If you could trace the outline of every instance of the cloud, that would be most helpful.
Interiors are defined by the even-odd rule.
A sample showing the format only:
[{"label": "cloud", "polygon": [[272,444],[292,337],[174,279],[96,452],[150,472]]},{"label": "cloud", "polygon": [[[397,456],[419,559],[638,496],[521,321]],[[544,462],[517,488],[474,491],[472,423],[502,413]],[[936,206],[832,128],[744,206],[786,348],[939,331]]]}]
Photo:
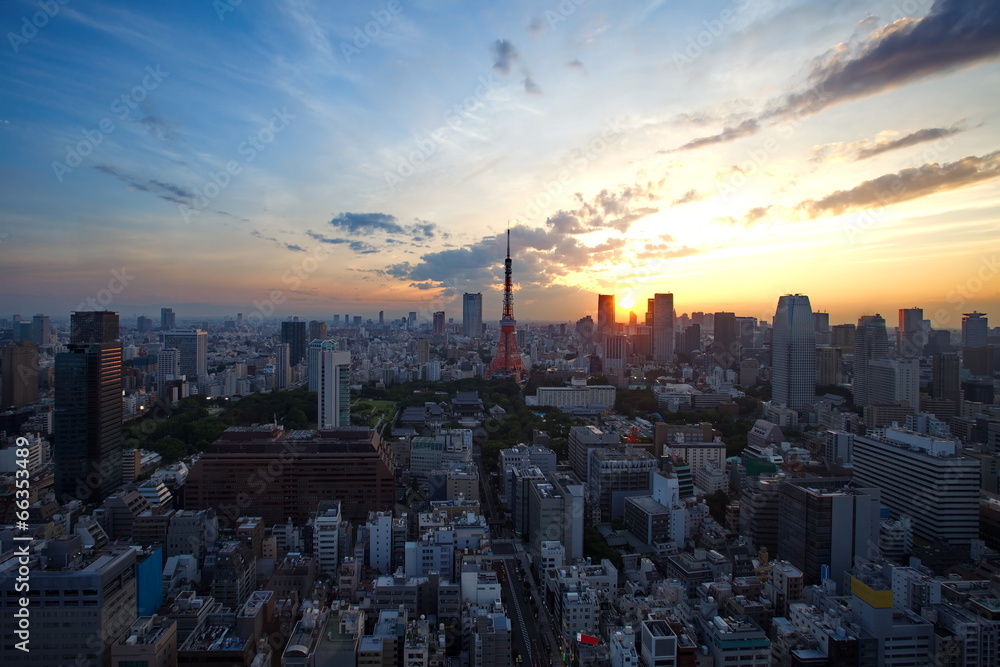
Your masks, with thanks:
[{"label": "cloud", "polygon": [[1000,57],[1000,3],[995,0],[936,0],[927,15],[921,18],[901,18],[865,36],[856,44],[840,44],[813,60],[806,77],[807,85],[801,90],[784,94],[771,100],[763,113],[726,127],[718,134],[697,138],[674,150],[687,150],[738,139],[758,132],[766,121],[780,122],[790,118],[800,119],[842,102],[876,95],[918,80],[970,66]]},{"label": "cloud", "polygon": [[[954,162],[943,164],[929,163],[865,181],[850,189],[836,191],[819,199],[810,199],[799,202],[790,211],[793,218],[810,220],[873,208],[879,208],[961,188],[985,181],[1000,178],[1000,150],[982,156],[967,156]],[[744,224],[753,224],[773,213],[775,206],[752,208],[743,218]]]},{"label": "cloud", "polygon": [[524,84],[525,92],[531,94],[542,94],[542,90],[533,79],[529,74],[524,80]]},{"label": "cloud", "polygon": [[346,212],[338,215],[331,220],[329,224],[334,227],[350,234],[370,234],[377,231],[400,234],[404,233],[403,227],[397,223],[395,216],[382,213],[352,213]]},{"label": "cloud", "polygon": [[363,241],[343,238],[330,238],[312,231],[306,231],[307,236],[323,243],[338,245],[345,245],[352,251],[358,254],[373,254],[379,251],[377,247]]},{"label": "cloud", "polygon": [[390,237],[385,240],[400,243],[390,236],[405,236],[418,243],[432,240],[438,237],[449,238],[450,234],[440,231],[437,224],[416,218],[414,223],[405,225],[399,223],[396,217],[390,214],[380,213],[341,213],[332,219],[329,224],[333,227],[351,236],[370,236],[376,233],[383,233]]},{"label": "cloud", "polygon": [[802,115],[815,113],[828,106],[847,100],[874,95],[925,77],[976,64],[1000,56],[1000,4],[993,0],[937,0],[926,16],[918,19],[907,18],[899,19],[874,32],[855,49],[841,45],[816,60],[808,78],[811,85],[803,91],[788,95],[769,112],[770,116]]},{"label": "cloud", "polygon": [[513,63],[519,59],[520,55],[510,40],[501,39],[497,39],[491,47],[494,59],[493,69],[505,76],[509,75]]},{"label": "cloud", "polygon": [[147,115],[137,120],[137,122],[145,127],[149,135],[165,141],[171,142],[176,139],[176,129],[178,124],[174,122],[166,121],[159,116],[153,115]]},{"label": "cloud", "polygon": [[961,188],[975,183],[1000,177],[1000,150],[983,156],[968,156],[954,162],[945,164],[929,163],[919,167],[906,169],[894,174],[887,174],[865,182],[848,190],[839,190],[818,200],[807,200],[798,204],[796,209],[811,219],[829,215],[839,215],[846,212],[873,207],[878,207],[919,198],[940,192]]},{"label": "cloud", "polygon": [[259,230],[252,230],[251,235],[257,238],[271,242],[277,247],[284,248],[294,252],[306,252],[306,249],[301,246],[281,241],[277,238],[263,235]]},{"label": "cloud", "polygon": [[867,159],[891,151],[951,136],[965,131],[965,127],[957,125],[949,128],[924,128],[902,136],[896,131],[888,131],[880,132],[873,140],[865,139],[848,144],[838,143],[825,144],[813,148],[813,161],[836,160],[848,160],[857,161]]},{"label": "cloud", "polygon": [[579,59],[575,59],[566,64],[566,68],[576,69],[585,72],[586,70],[584,65]]},{"label": "cloud", "polygon": [[705,197],[694,189],[690,189],[681,196],[675,199],[670,204],[674,206],[700,201]]},{"label": "cloud", "polygon": [[154,179],[142,180],[127,174],[110,165],[100,164],[94,167],[97,171],[114,177],[134,189],[152,194],[164,200],[192,207],[196,194],[186,188]]},{"label": "cloud", "polygon": [[700,137],[692,140],[675,150],[680,151],[689,150],[702,147],[708,145],[732,141],[736,139],[754,134],[759,131],[760,127],[757,121],[753,119],[748,119],[733,127],[726,127],[718,134]]},{"label": "cloud", "polygon": [[646,243],[642,250],[635,253],[634,257],[640,260],[680,258],[699,254],[703,251],[687,246],[676,246],[669,243]]}]

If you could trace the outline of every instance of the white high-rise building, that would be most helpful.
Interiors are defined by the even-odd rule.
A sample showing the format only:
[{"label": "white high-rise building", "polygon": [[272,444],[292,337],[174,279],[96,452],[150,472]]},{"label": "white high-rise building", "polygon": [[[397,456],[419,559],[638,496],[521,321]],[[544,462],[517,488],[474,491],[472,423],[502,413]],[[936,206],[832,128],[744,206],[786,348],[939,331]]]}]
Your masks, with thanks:
[{"label": "white high-rise building", "polygon": [[889,429],[881,436],[856,436],[853,451],[854,479],[857,486],[881,489],[881,502],[891,510],[893,516],[910,515],[913,519],[913,531],[916,536],[929,541],[943,540],[953,545],[966,546],[979,535],[979,514],[980,460],[958,455],[956,441],[932,437],[901,429]]},{"label": "white high-rise building", "polygon": [[310,342],[307,350],[308,378],[308,387],[309,391],[319,391],[319,373],[320,353],[323,351],[336,351],[337,345],[335,341],[331,340],[327,340],[315,339]]},{"label": "white high-rise building", "polygon": [[793,410],[798,410],[814,401],[816,372],[815,351],[815,322],[808,296],[796,294],[780,296],[775,316],[772,334],[772,400]]},{"label": "white high-rise building", "polygon": [[162,396],[164,387],[166,381],[180,378],[180,353],[177,349],[171,348],[161,350],[157,354],[157,359],[156,382],[157,390]]},{"label": "white high-rise building", "polygon": [[314,525],[314,549],[317,556],[317,563],[319,572],[325,575],[336,576],[339,570],[340,562],[340,548],[342,518],[340,501],[335,501],[322,508],[317,514]]},{"label": "white high-rise building", "polygon": [[318,423],[321,431],[350,425],[350,396],[349,391],[351,356],[349,352],[321,350],[319,361]]}]

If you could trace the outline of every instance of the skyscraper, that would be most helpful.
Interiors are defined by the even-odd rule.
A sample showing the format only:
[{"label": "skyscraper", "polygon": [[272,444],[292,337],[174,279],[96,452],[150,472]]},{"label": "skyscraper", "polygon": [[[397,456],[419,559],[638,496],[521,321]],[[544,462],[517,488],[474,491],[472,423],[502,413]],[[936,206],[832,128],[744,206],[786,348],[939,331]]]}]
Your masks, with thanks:
[{"label": "skyscraper", "polygon": [[661,364],[673,363],[674,355],[674,306],[672,293],[656,293],[653,298],[653,354],[655,362]]},{"label": "skyscraper", "polygon": [[323,340],[327,338],[328,331],[327,322],[314,320],[308,323],[308,340]]},{"label": "skyscraper", "polygon": [[957,413],[961,402],[960,385],[960,370],[961,366],[959,357],[955,354],[939,354],[932,357],[932,381],[931,394],[934,399],[947,401],[953,404]]},{"label": "skyscraper", "polygon": [[51,343],[51,328],[49,316],[42,314],[36,314],[32,320],[32,340],[35,345],[39,347],[43,347]]},{"label": "skyscraper", "polygon": [[281,343],[289,344],[290,348],[289,365],[294,366],[298,364],[306,355],[306,351],[308,343],[306,323],[296,318],[292,321],[281,322]]},{"label": "skyscraper", "polygon": [[962,348],[970,348],[985,347],[988,343],[988,319],[984,313],[974,312],[970,313],[965,313],[962,322]]},{"label": "skyscraper", "polygon": [[290,382],[291,368],[289,363],[290,353],[290,345],[286,343],[281,343],[276,346],[275,351],[274,388],[279,390],[287,388]]},{"label": "skyscraper", "polygon": [[885,319],[879,314],[871,316],[862,316],[859,320],[855,335],[853,370],[853,399],[856,406],[862,407],[870,404],[869,387],[869,361],[887,358],[888,346]]},{"label": "skyscraper", "polygon": [[205,376],[207,372],[207,332],[200,329],[188,329],[171,331],[164,334],[164,348],[174,348],[180,352],[180,374],[186,375],[189,382]]},{"label": "skyscraper", "polygon": [[117,341],[119,337],[119,320],[118,313],[107,311],[79,311],[71,314],[70,344],[108,343]]},{"label": "skyscraper", "polygon": [[59,500],[77,498],[85,502],[98,502],[114,491],[121,481],[122,452],[122,344],[117,340],[118,313],[104,312],[74,312],[71,317],[72,341],[67,352],[57,354],[55,361],[56,390],[54,416],[55,441],[53,450],[56,474],[55,487]]},{"label": "skyscraper", "polygon": [[2,389],[0,389],[0,412],[12,407],[17,408],[36,402],[38,398],[38,373],[39,367],[38,350],[31,341],[19,341],[13,345],[0,348],[0,375],[2,375]]},{"label": "skyscraper", "polygon": [[166,331],[173,330],[176,326],[176,317],[172,308],[161,308],[161,330]]},{"label": "skyscraper", "polygon": [[320,430],[328,430],[350,425],[350,395],[349,391],[351,356],[350,352],[342,351],[320,350],[319,358],[318,426]]},{"label": "skyscraper", "polygon": [[713,350],[716,364],[724,368],[729,368],[739,361],[741,344],[738,334],[735,312],[715,312],[714,319]]},{"label": "skyscraper", "polygon": [[433,314],[433,335],[444,335],[445,331],[445,318],[446,316],[444,311],[435,311]]},{"label": "skyscraper", "polygon": [[164,348],[157,354],[156,387],[161,398],[171,399],[164,392],[168,381],[179,379],[180,374],[180,351],[174,348]]},{"label": "skyscraper", "polygon": [[463,296],[463,334],[470,338],[476,338],[482,335],[482,293],[465,293]]},{"label": "skyscraper", "polygon": [[337,345],[333,340],[321,340],[317,339],[310,342],[308,350],[308,391],[319,391],[320,363],[320,355],[322,351],[336,351]]},{"label": "skyscraper", "polygon": [[924,346],[927,341],[923,320],[923,308],[911,308],[909,309],[899,309],[897,332],[897,353],[904,358],[916,358],[922,356]]},{"label": "skyscraper", "polygon": [[[801,409],[815,399],[816,362],[815,351],[815,322],[808,296],[796,294],[780,296],[775,315],[772,336],[772,397],[775,402],[795,410]],[[716,327],[720,321],[716,315]]]},{"label": "skyscraper", "polygon": [[597,328],[598,340],[602,340],[606,337],[614,334],[616,320],[615,311],[615,299],[614,295],[598,294],[598,301]]}]

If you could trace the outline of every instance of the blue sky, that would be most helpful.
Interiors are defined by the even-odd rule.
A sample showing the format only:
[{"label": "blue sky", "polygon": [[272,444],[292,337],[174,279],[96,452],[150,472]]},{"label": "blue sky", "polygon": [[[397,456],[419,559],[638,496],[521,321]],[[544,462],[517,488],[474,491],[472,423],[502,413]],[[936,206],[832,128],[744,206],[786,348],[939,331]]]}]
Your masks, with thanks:
[{"label": "blue sky", "polygon": [[109,3],[0,3],[0,170],[0,314],[45,312],[59,318],[90,298],[130,316],[172,305],[180,316],[220,316],[257,310],[274,317],[445,311],[458,318],[462,291],[485,292],[484,315],[499,314],[504,230],[511,223],[520,319],[575,319],[595,310],[598,291],[639,303],[656,291],[674,291],[678,311],[732,309],[770,319],[780,293],[802,292],[837,321],[853,321],[862,313],[921,305],[938,327],[956,326],[962,312],[975,307],[1000,318],[999,217],[1000,4],[993,2],[602,2],[247,2]]}]

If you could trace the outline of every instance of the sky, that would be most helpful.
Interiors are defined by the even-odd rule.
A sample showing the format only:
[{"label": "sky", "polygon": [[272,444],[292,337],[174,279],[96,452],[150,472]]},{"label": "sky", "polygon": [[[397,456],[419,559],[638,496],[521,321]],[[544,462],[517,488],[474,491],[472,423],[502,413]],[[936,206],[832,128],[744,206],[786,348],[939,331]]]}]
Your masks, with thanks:
[{"label": "sky", "polygon": [[596,312],[597,293],[616,294],[621,320],[657,292],[673,292],[677,312],[728,310],[770,321],[780,294],[803,293],[836,324],[880,311],[893,326],[898,308],[922,307],[935,328],[958,328],[962,313],[977,309],[1000,322],[1000,3],[990,0],[612,2],[596,0],[473,2],[438,0],[130,3],[44,0],[0,2],[0,315],[46,313],[58,320],[76,309],[109,308],[130,317],[172,306],[179,318],[243,316],[329,318],[334,314],[403,316],[441,311],[461,322],[461,293],[483,292],[484,320],[500,319],[505,241],[509,225],[518,320],[571,321]]}]

